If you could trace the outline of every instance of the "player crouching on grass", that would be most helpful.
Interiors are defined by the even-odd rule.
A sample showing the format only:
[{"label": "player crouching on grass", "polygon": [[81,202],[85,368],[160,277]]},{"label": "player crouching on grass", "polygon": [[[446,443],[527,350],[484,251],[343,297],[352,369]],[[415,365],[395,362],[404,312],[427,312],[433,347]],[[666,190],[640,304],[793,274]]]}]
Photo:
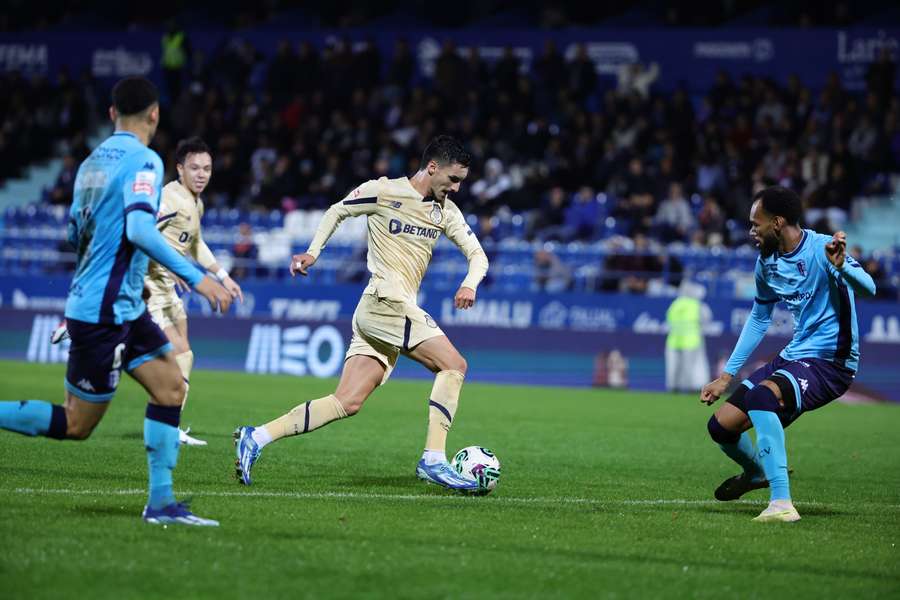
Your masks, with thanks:
[{"label": "player crouching on grass", "polygon": [[[776,302],[784,302],[794,317],[794,337],[775,359],[745,379],[708,422],[709,433],[727,456],[744,468],[742,473],[723,482],[715,492],[717,500],[733,500],[754,489],[770,487],[770,504],[754,521],[763,522],[792,522],[801,519],[791,500],[784,429],[803,413],[822,407],[848,391],[859,365],[859,341],[854,295],[874,296],[876,284],[855,259],[846,254],[846,235],[840,231],[832,237],[801,228],[802,207],[800,198],[792,191],[775,185],[757,192],[750,213],[750,235],[761,251],[756,266],[756,300],[722,376],[702,388],[701,402],[711,405],[723,394],[731,381],[764,337]],[[746,432],[752,427],[756,428],[756,448]]]},{"label": "player crouching on grass", "polygon": [[345,199],[328,208],[306,253],[293,256],[290,271],[306,276],[340,222],[345,218],[366,215],[368,226],[368,268],[372,275],[353,316],[353,333],[338,386],[332,395],[302,403],[280,418],[258,427],[242,426],[235,431],[237,476],[244,485],[251,485],[251,470],[265,445],[285,437],[308,433],[333,421],[356,414],[373,391],[387,380],[402,353],[437,374],[428,403],[429,417],[425,450],[415,472],[421,480],[464,492],[478,490],[477,481],[457,475],[446,459],[446,438],[456,412],[467,363],[432,318],[416,304],[418,290],[439,238],[444,234],[459,247],[468,260],[468,273],[455,296],[456,309],[469,309],[475,302],[476,288],[488,270],[488,259],[457,206],[448,197],[457,191],[468,173],[470,156],[454,138],[440,135],[427,146],[418,172],[411,178],[369,180],[351,192]]}]

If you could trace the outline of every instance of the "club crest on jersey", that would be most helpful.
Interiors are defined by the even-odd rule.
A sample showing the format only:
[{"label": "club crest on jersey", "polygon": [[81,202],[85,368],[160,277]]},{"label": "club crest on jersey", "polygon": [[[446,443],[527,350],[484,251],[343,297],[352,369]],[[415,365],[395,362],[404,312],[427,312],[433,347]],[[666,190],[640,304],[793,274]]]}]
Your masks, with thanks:
[{"label": "club crest on jersey", "polygon": [[806,277],[807,275],[806,266],[804,261],[802,260],[801,260],[797,262],[797,268],[801,276]]},{"label": "club crest on jersey", "polygon": [[443,213],[439,205],[434,204],[431,211],[430,216],[432,222],[438,225],[442,223],[443,219]]}]

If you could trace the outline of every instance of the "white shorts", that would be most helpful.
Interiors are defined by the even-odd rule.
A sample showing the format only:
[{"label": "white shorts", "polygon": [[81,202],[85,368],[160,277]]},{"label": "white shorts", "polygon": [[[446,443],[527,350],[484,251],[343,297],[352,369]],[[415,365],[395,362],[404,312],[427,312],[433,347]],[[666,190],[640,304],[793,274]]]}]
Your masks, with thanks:
[{"label": "white shorts", "polygon": [[163,330],[170,327],[174,327],[176,323],[186,320],[187,317],[182,300],[174,292],[169,294],[153,294],[146,302],[148,311],[156,324]]},{"label": "white shorts", "polygon": [[385,371],[382,383],[387,381],[401,353],[407,353],[426,340],[435,337],[445,335],[433,318],[418,306],[412,303],[385,299],[364,293],[353,315],[352,326],[353,333],[345,359],[358,355],[371,356],[383,364]]}]

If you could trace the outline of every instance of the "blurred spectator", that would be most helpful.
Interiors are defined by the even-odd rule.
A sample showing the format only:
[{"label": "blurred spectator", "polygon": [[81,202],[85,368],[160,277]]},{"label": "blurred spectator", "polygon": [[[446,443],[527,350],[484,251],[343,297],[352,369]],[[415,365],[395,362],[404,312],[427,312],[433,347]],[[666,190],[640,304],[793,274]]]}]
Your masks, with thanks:
[{"label": "blurred spectator", "polygon": [[622,96],[628,96],[635,94],[644,99],[648,98],[650,94],[650,87],[659,75],[659,65],[654,61],[649,68],[645,68],[643,64],[637,63],[622,65],[618,68],[617,75],[618,82],[617,87],[617,92]]},{"label": "blurred spectator", "polygon": [[573,197],[572,202],[566,210],[565,215],[565,229],[572,239],[588,241],[592,240],[595,236],[598,223],[599,209],[594,190],[588,186],[582,186]]},{"label": "blurred spectator", "polygon": [[486,160],[484,176],[473,183],[470,190],[471,195],[476,198],[476,213],[480,213],[486,210],[493,212],[505,193],[512,188],[512,178],[504,172],[503,162],[496,158]]},{"label": "blurred spectator", "polygon": [[610,255],[606,260],[604,267],[605,276],[601,288],[607,291],[617,291],[629,293],[642,294],[646,292],[650,278],[663,272],[663,265],[661,259],[656,255],[650,252],[649,240],[642,234],[638,233],[634,237],[633,250],[628,252],[617,252]]},{"label": "blurred spectator", "polygon": [[234,279],[239,280],[247,279],[251,275],[257,275],[257,273],[251,273],[250,264],[255,263],[258,255],[258,250],[253,238],[251,226],[245,222],[239,225],[237,239],[234,244],[232,250],[235,266],[231,274]]},{"label": "blurred spectator", "polygon": [[577,44],[574,58],[569,64],[569,87],[576,102],[583,103],[589,96],[593,94],[597,86],[597,81],[596,66],[587,53],[587,49],[584,43]]},{"label": "blurred spectator", "polygon": [[71,204],[73,197],[74,183],[77,172],[78,165],[71,154],[67,154],[63,159],[63,166],[55,182],[50,190],[49,197],[50,203],[56,205],[62,205],[66,206]]},{"label": "blurred spectator", "polygon": [[893,96],[896,73],[896,65],[891,56],[891,49],[886,46],[880,50],[878,59],[870,64],[866,73],[866,77],[867,89],[878,97],[878,101],[883,105],[887,105],[889,99]]},{"label": "blurred spectator", "polygon": [[571,269],[549,250],[543,249],[534,252],[534,283],[532,287],[537,291],[556,293],[568,290],[572,280]]},{"label": "blurred spectator", "polygon": [[663,242],[677,241],[686,241],[689,230],[694,227],[694,219],[690,205],[684,195],[681,183],[672,182],[669,186],[668,196],[660,205],[655,217],[654,221]]}]

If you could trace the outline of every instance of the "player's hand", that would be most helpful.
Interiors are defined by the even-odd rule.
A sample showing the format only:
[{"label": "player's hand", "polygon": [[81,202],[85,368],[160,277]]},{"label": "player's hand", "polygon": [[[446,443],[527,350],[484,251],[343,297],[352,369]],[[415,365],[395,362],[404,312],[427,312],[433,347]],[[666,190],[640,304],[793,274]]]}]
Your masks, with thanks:
[{"label": "player's hand", "polygon": [[840,269],[843,267],[846,255],[846,235],[844,231],[839,231],[834,234],[832,239],[825,247],[826,256],[835,268]]},{"label": "player's hand", "polygon": [[242,304],[243,300],[242,290],[239,285],[229,276],[222,281],[223,286],[231,295],[232,299],[238,299]]},{"label": "player's hand", "polygon": [[314,265],[317,259],[313,255],[306,253],[297,255],[293,255],[290,267],[290,272],[292,276],[294,276],[299,273],[300,275],[307,276],[308,274],[307,270]]},{"label": "player's hand", "polygon": [[705,385],[702,389],[700,396],[700,402],[710,406],[717,401],[725,392],[732,379],[732,375],[725,373],[715,380]]},{"label": "player's hand", "polygon": [[464,310],[473,306],[476,298],[476,291],[467,287],[460,287],[455,296],[454,303],[456,308]]},{"label": "player's hand", "polygon": [[230,307],[232,300],[231,294],[221,285],[212,278],[205,275],[195,289],[199,293],[208,300],[212,309],[223,314],[227,312]]}]

